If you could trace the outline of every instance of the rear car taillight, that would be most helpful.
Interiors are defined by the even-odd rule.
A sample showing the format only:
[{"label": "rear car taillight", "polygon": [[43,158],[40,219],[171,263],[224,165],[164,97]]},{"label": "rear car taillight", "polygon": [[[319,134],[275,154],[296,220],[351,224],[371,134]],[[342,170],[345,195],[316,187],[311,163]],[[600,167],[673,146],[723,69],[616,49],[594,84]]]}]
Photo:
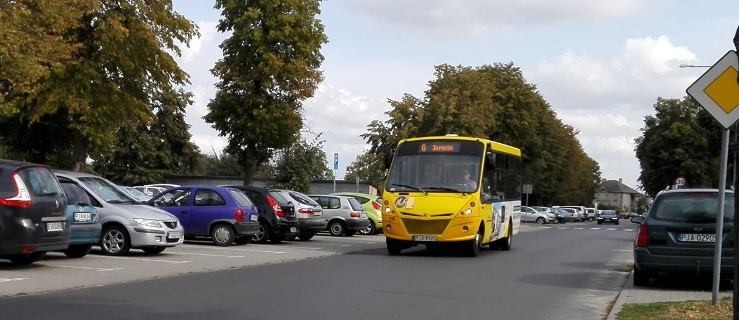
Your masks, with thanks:
[{"label": "rear car taillight", "polygon": [[306,214],[313,214],[314,212],[315,211],[311,208],[302,208],[298,210],[299,213]]},{"label": "rear car taillight", "polygon": [[29,208],[32,206],[32,202],[29,191],[20,177],[16,172],[12,176],[16,191],[16,195],[12,197],[6,198],[0,198],[0,206],[12,207],[23,208]]},{"label": "rear car taillight", "polygon": [[381,210],[382,207],[381,204],[375,201],[372,201],[372,207],[376,210]]},{"label": "rear car taillight", "polygon": [[640,248],[646,248],[648,244],[649,239],[648,234],[648,225],[645,223],[639,226],[638,232],[637,236],[635,240],[635,247]]},{"label": "rear car taillight", "polygon": [[241,209],[237,209],[234,214],[234,219],[238,222],[243,222],[245,219],[245,214],[243,210]]},{"label": "rear car taillight", "polygon": [[275,198],[270,195],[267,195],[266,198],[268,203],[273,209],[275,213],[278,217],[285,217],[285,214],[281,207]]},{"label": "rear car taillight", "polygon": [[356,211],[352,211],[350,214],[350,217],[357,218],[361,217],[361,212]]}]

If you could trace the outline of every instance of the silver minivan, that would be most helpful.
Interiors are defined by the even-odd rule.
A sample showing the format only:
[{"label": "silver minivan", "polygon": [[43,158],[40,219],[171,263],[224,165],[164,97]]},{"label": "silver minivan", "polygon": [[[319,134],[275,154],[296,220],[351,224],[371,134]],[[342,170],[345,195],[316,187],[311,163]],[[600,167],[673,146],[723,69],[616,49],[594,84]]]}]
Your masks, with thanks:
[{"label": "silver minivan", "polygon": [[60,181],[68,180],[76,183],[84,189],[99,214],[99,220],[102,225],[102,233],[99,245],[105,255],[125,255],[131,249],[140,249],[149,254],[159,254],[167,248],[182,244],[184,239],[184,230],[176,217],[167,212],[157,208],[141,204],[111,182],[101,177],[86,173],[62,171],[55,171],[55,174]]},{"label": "silver minivan", "polygon": [[[323,209],[317,202],[306,195],[297,191],[285,190],[274,190],[279,192],[282,196],[294,206],[296,215],[299,221],[297,238],[304,241],[310,240],[315,234],[326,229],[328,221],[323,215]],[[294,240],[294,236],[292,239],[288,238],[287,240]]]},{"label": "silver minivan", "polygon": [[368,227],[370,222],[360,203],[356,199],[347,196],[329,195],[310,195],[309,197],[316,201],[323,208],[323,215],[328,221],[327,227],[330,234],[334,236],[351,236],[362,229]]}]

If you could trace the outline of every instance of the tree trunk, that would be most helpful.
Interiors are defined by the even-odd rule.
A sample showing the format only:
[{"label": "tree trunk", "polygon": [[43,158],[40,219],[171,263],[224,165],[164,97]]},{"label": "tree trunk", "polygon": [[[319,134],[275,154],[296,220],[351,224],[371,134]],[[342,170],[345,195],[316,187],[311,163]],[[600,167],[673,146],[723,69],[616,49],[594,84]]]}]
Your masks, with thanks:
[{"label": "tree trunk", "polygon": [[256,163],[256,161],[247,158],[247,159],[242,161],[243,169],[243,184],[246,186],[252,185],[251,184],[253,180],[253,177],[256,171],[258,163]]},{"label": "tree trunk", "polygon": [[77,134],[74,140],[72,155],[73,164],[71,170],[77,172],[81,172],[85,167],[85,162],[88,156],[89,145],[85,138],[80,135],[82,134]]}]

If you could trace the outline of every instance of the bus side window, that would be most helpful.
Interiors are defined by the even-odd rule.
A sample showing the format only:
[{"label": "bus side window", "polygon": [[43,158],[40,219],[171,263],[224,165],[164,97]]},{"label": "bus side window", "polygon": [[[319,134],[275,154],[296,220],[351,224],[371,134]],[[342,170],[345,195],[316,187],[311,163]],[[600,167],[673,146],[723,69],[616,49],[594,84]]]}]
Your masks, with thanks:
[{"label": "bus side window", "polygon": [[482,192],[482,203],[491,203],[495,200],[493,196],[494,188],[493,182],[494,180],[494,169],[493,162],[494,156],[492,153],[488,153],[485,160],[485,164],[483,170],[483,176],[481,192]]}]

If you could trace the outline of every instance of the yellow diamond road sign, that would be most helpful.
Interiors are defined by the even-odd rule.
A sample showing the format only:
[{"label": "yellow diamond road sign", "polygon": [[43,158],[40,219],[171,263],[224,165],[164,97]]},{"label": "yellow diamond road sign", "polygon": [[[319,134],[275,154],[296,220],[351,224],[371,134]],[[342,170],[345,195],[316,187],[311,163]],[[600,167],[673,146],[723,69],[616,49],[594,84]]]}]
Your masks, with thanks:
[{"label": "yellow diamond road sign", "polygon": [[739,68],[739,62],[735,51],[729,51],[705,73],[699,78],[687,89],[687,93],[706,109],[715,119],[719,121],[724,128],[728,128],[736,122],[739,118],[739,84],[737,80],[737,75]]}]

